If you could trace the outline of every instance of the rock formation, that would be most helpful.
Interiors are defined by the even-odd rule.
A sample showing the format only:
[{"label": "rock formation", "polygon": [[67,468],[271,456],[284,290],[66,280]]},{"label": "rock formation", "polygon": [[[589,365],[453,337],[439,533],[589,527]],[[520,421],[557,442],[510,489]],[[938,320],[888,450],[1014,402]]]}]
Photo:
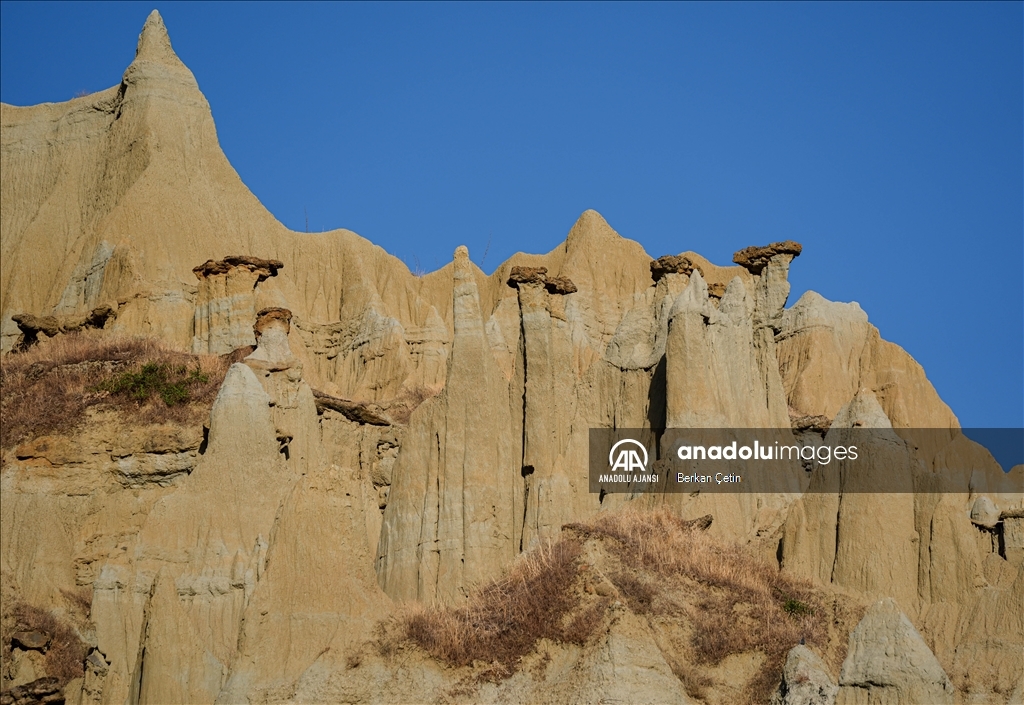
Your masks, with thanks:
[{"label": "rock formation", "polygon": [[273,275],[283,266],[280,261],[241,256],[231,256],[219,261],[210,260],[192,269],[200,283],[196,302],[192,350],[197,353],[224,354],[239,348],[256,344],[251,322],[256,312],[256,286]]},{"label": "rock formation", "polygon": [[448,382],[441,394],[416,410],[395,469],[378,549],[377,570],[382,589],[394,598],[453,601],[466,595],[470,587],[516,556],[516,506],[522,506],[521,489],[517,487],[518,467],[513,438],[503,434],[494,437],[493,430],[513,427],[507,381],[493,358],[486,335],[477,286],[467,249],[462,247],[456,251],[453,270],[455,331],[448,366]]},{"label": "rock formation", "polygon": [[696,268],[698,272],[702,271],[700,265],[691,262],[689,258],[683,255],[666,255],[651,261],[650,265],[652,277],[655,282],[659,281],[664,275],[672,273],[689,275]]},{"label": "rock formation", "polygon": [[797,645],[789,652],[785,664],[779,691],[773,695],[772,705],[834,705],[839,688],[833,681],[823,660],[805,645]]},{"label": "rock formation", "polygon": [[21,331],[21,347],[26,348],[39,342],[41,334],[45,338],[51,338],[61,334],[76,332],[91,328],[103,328],[108,320],[112,319],[116,315],[116,311],[109,306],[99,306],[87,313],[79,315],[58,315],[38,316],[26,313],[12,316],[13,321]]},{"label": "rock formation", "polygon": [[[72,432],[27,440],[3,451],[0,571],[4,600],[80,619],[84,659],[61,685],[70,703],[474,700],[731,702],[740,690],[698,695],[702,665],[680,663],[658,621],[609,605],[600,637],[581,647],[553,647],[535,682],[527,674],[460,692],[469,673],[440,665],[420,652],[405,652],[407,667],[372,654],[378,626],[405,603],[457,605],[531,549],[542,550],[569,525],[625,506],[666,507],[685,519],[714,516],[709,533],[853,606],[875,603],[853,632],[841,673],[805,648],[794,648],[776,681],[779,703],[836,702],[1003,702],[1020,694],[1024,665],[1024,466],[1005,474],[985,449],[966,438],[920,367],[904,350],[884,340],[856,303],[834,303],[810,291],[788,308],[788,270],[802,247],[790,241],[742,249],[723,267],[689,251],[654,259],[589,209],[547,255],[517,254],[486,276],[460,246],[449,265],[423,276],[353,232],[295,233],[278,223],[244,186],[219,148],[210,108],[154,10],[142,30],[134,60],[114,88],[64,103],[0,108],[0,337],[5,356],[87,328],[94,336],[143,336],[201,355],[234,355],[206,427],[169,423],[151,428],[100,414]],[[785,481],[771,492],[603,495],[588,491],[589,428],[642,429],[656,439],[664,428],[772,428],[782,439],[813,435],[835,444],[871,427],[870,463],[805,467],[797,460],[779,466]],[[52,697],[51,681],[19,679],[4,662],[4,703]],[[758,654],[735,654],[722,671],[748,680]],[[31,629],[3,648],[35,654]],[[883,480],[897,489],[885,494],[869,492]],[[67,595],[85,595],[86,611]]]},{"label": "rock formation", "polygon": [[766,246],[751,246],[734,253],[733,261],[737,264],[744,267],[756,275],[761,273],[763,269],[771,263],[773,259],[778,258],[777,262],[783,262],[788,263],[802,252],[802,244],[788,240],[786,241],[772,243]]},{"label": "rock formation", "polygon": [[954,689],[938,661],[910,622],[891,597],[873,604],[850,637],[849,653],[842,667],[837,705],[860,703],[933,703],[937,705],[954,702]]}]

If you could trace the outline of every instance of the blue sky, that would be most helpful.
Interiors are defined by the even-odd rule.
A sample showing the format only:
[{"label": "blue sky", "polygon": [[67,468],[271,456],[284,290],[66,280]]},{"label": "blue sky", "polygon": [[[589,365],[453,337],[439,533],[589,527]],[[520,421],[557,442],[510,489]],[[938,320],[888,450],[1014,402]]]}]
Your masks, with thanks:
[{"label": "blue sky", "polygon": [[162,12],[177,53],[192,70],[212,107],[223,149],[247,185],[282,222],[295,230],[350,228],[402,258],[412,269],[431,270],[447,262],[459,243],[489,272],[516,250],[546,252],[559,243],[582,210],[596,208],[623,235],[641,242],[652,256],[692,249],[722,264],[743,246],[795,238],[806,248],[793,265],[791,303],[808,288],[834,300],[859,302],[885,338],[904,346],[917,360],[965,426],[1024,426],[1024,14],[1021,3],[691,4],[376,4],[4,3],[0,3],[0,100],[19,105],[61,100],[114,85],[132,58],[138,31],[153,6]]}]

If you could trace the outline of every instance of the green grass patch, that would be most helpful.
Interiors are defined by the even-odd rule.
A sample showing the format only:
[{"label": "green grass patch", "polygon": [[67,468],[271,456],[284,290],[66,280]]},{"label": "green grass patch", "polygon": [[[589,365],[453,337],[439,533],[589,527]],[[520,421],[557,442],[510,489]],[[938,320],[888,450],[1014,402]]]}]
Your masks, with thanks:
[{"label": "green grass patch", "polygon": [[204,385],[209,381],[207,375],[198,368],[190,369],[183,365],[176,365],[147,362],[137,371],[125,371],[99,383],[95,388],[100,391],[106,391],[112,394],[127,396],[141,403],[155,397],[161,398],[167,406],[187,403],[190,399],[190,387]]},{"label": "green grass patch", "polygon": [[814,614],[814,610],[811,606],[792,597],[787,597],[782,606],[783,611],[792,616],[801,616]]}]

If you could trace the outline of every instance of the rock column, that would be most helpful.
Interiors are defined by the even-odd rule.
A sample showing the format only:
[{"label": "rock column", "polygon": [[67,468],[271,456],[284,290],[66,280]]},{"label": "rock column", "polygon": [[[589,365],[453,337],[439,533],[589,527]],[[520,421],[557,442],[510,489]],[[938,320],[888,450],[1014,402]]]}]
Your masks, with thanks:
[{"label": "rock column", "polygon": [[791,261],[802,252],[802,246],[794,241],[774,242],[766,247],[749,247],[734,254],[733,260],[758,277],[755,290],[753,313],[753,328],[754,346],[760,381],[764,388],[768,417],[772,425],[788,425],[788,407],[775,347],[775,336],[781,327],[782,315],[789,293],[788,272]]},{"label": "rock column", "polygon": [[524,513],[520,548],[525,551],[541,540],[555,535],[572,514],[575,498],[565,459],[576,394],[572,379],[572,344],[567,325],[562,296],[576,292],[576,285],[566,277],[548,277],[546,267],[512,267],[508,283],[517,288],[520,307],[524,379],[522,476],[524,497]]},{"label": "rock column", "polygon": [[211,260],[193,269],[199,283],[194,319],[193,353],[210,354],[224,354],[244,346],[253,346],[256,342],[251,324],[256,314],[256,288],[259,283],[275,275],[284,265],[279,261],[246,256],[230,256],[218,261]]},{"label": "rock column", "polygon": [[453,602],[463,599],[472,587],[493,576],[514,557],[518,542],[514,536],[516,495],[519,476],[518,458],[513,456],[512,420],[508,402],[508,382],[497,365],[487,339],[474,269],[465,246],[456,250],[453,271],[453,305],[454,335],[447,373],[447,384],[441,395],[421,405],[412,416],[406,442],[393,470],[393,480],[382,526],[377,563],[378,580],[386,593],[396,599]]}]

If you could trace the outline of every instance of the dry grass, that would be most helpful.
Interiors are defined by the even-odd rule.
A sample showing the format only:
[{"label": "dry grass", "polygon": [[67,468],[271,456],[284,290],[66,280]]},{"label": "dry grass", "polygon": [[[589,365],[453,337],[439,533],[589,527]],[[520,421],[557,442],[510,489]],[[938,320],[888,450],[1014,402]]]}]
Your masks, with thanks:
[{"label": "dry grass", "polygon": [[550,547],[521,556],[506,576],[473,593],[465,605],[457,607],[410,607],[401,615],[390,633],[388,651],[402,640],[411,640],[436,658],[453,666],[472,666],[476,661],[493,665],[481,677],[498,681],[518,670],[522,658],[536,648],[538,639],[583,644],[605,620],[605,612],[612,598],[583,597],[577,576],[588,567],[580,559],[584,542],[600,540],[612,563],[604,567],[620,598],[634,613],[673,621],[690,637],[665,657],[692,697],[702,698],[715,681],[706,672],[732,654],[761,652],[765,657],[757,674],[747,685],[746,698],[753,703],[766,702],[777,685],[787,651],[803,640],[823,654],[829,652],[829,623],[833,617],[832,602],[806,582],[787,575],[738,546],[724,544],[703,531],[699,522],[686,522],[665,509],[652,511],[623,511],[604,514],[587,523],[566,525],[562,540]]},{"label": "dry grass", "polygon": [[169,350],[153,339],[99,337],[96,333],[84,332],[59,336],[31,347],[27,351],[8,355],[0,363],[0,411],[4,419],[0,433],[0,448],[10,448],[31,438],[58,433],[71,433],[86,417],[86,410],[92,407],[108,407],[131,415],[133,423],[194,422],[201,420],[209,408],[232,360],[231,356],[198,356]]},{"label": "dry grass", "polygon": [[649,577],[646,584],[626,573],[611,576],[633,611],[651,613],[656,597],[684,587],[672,581],[685,581],[686,606],[685,611],[692,630],[692,659],[698,664],[714,666],[730,655],[760,650],[766,657],[755,679],[748,686],[748,696],[752,702],[765,702],[778,681],[787,651],[803,640],[823,653],[827,647],[830,604],[809,583],[787,575],[737,545],[725,545],[686,523],[665,509],[644,512],[628,511],[605,514],[591,522],[567,527],[585,535],[610,537],[611,548],[623,564]]},{"label": "dry grass", "polygon": [[82,586],[77,586],[73,589],[69,590],[61,589],[60,592],[66,601],[69,611],[81,620],[86,621],[90,618],[93,592],[90,587]]},{"label": "dry grass", "polygon": [[84,675],[84,662],[88,652],[88,647],[71,624],[59,618],[53,613],[21,602],[10,605],[9,612],[5,615],[3,633],[1,637],[3,646],[2,654],[4,661],[9,662],[12,657],[11,636],[17,631],[37,631],[45,633],[51,638],[45,652],[43,664],[46,675],[57,678],[61,688],[70,680]]},{"label": "dry grass", "polygon": [[453,666],[469,666],[479,661],[492,665],[480,677],[496,681],[506,678],[518,669],[522,657],[531,652],[539,639],[548,639],[554,642],[584,644],[602,619],[605,605],[603,601],[580,610],[573,589],[579,569],[580,543],[570,539],[564,539],[520,557],[505,577],[488,584],[473,594],[466,605],[458,607],[411,608],[402,616],[406,637],[440,660]]},{"label": "dry grass", "polygon": [[681,681],[688,696],[697,700],[706,700],[708,696],[708,690],[714,686],[714,682],[702,669],[687,662],[667,655],[666,660],[674,675]]},{"label": "dry grass", "polygon": [[645,580],[627,572],[618,572],[608,576],[632,611],[637,614],[648,614],[658,611],[658,590],[656,586]]}]

